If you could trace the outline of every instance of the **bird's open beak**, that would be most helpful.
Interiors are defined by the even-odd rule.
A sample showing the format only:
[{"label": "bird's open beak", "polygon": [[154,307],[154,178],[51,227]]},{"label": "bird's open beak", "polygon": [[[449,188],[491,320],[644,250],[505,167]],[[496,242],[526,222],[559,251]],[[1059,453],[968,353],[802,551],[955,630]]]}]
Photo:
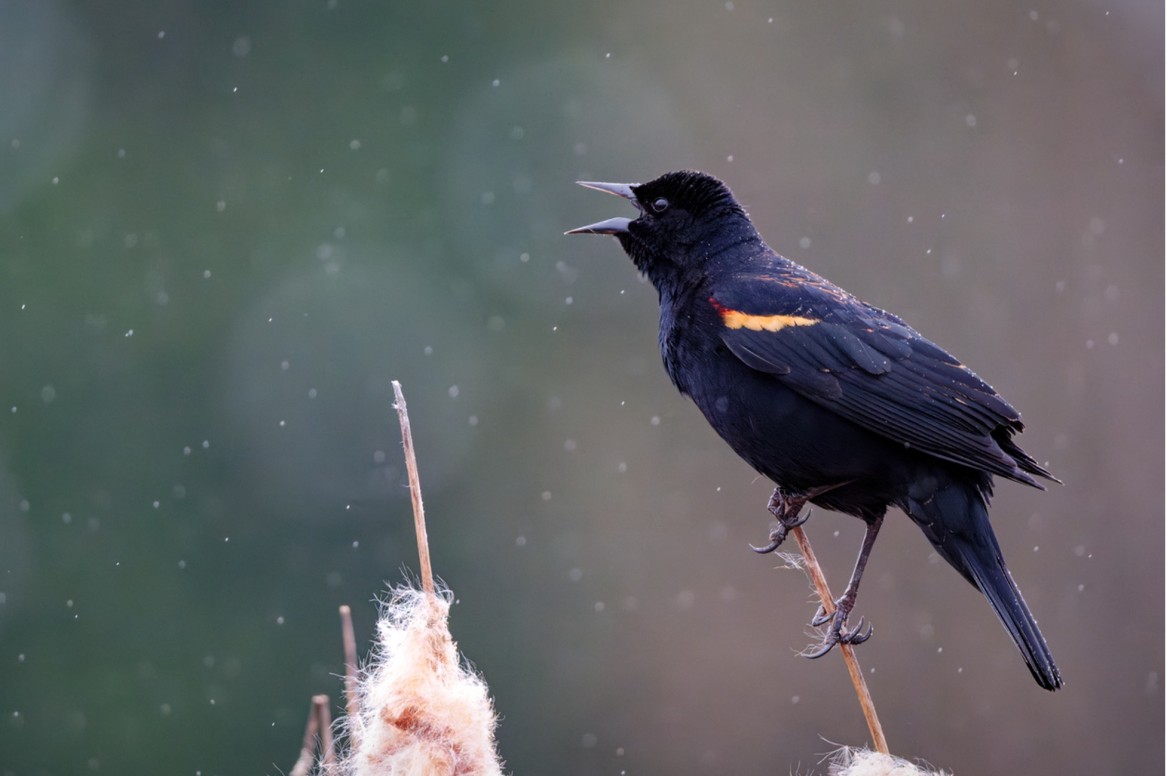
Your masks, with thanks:
[{"label": "bird's open beak", "polygon": [[[627,233],[631,218],[616,217],[589,225],[569,230],[564,234],[608,234],[615,235]],[[637,200],[633,189],[637,184],[627,184],[596,182],[577,181],[578,185],[582,186],[625,198],[637,207]]]}]

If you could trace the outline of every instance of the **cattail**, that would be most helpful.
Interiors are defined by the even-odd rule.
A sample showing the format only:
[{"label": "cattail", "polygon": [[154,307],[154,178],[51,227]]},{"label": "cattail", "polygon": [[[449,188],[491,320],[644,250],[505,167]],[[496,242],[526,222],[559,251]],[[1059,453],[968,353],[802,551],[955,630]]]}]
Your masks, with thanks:
[{"label": "cattail", "polygon": [[906,760],[883,753],[861,748],[843,747],[832,756],[828,776],[948,776],[945,772],[932,770],[917,766]]},{"label": "cattail", "polygon": [[492,776],[503,773],[494,742],[496,719],[485,682],[461,659],[447,626],[451,597],[448,592],[428,593],[404,585],[393,591],[391,600],[384,605],[378,624],[378,640],[373,663],[359,680],[360,712],[349,719],[350,737],[356,743],[343,770],[356,776],[431,776],[435,774],[464,774],[468,776]]},{"label": "cattail", "polygon": [[378,638],[370,665],[356,682],[356,704],[351,691],[348,725],[350,748],[341,772],[358,776],[495,776],[503,774],[493,738],[497,721],[485,683],[460,656],[447,625],[452,596],[448,590],[436,589],[431,569],[425,517],[407,409],[399,382],[392,381],[401,428],[419,552],[421,590],[405,584],[392,591],[390,600],[382,606],[377,626]]}]

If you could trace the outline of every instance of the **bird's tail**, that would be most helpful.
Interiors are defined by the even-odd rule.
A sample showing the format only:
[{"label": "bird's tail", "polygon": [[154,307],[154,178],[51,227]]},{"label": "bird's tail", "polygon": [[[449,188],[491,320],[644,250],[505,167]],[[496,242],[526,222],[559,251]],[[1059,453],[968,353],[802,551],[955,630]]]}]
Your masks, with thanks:
[{"label": "bird's tail", "polygon": [[1030,671],[1039,685],[1048,690],[1056,690],[1063,684],[1059,671],[1036,622],[1008,571],[988,517],[985,499],[979,489],[952,481],[923,500],[909,499],[907,511],[943,557],[984,595],[1020,651]]}]

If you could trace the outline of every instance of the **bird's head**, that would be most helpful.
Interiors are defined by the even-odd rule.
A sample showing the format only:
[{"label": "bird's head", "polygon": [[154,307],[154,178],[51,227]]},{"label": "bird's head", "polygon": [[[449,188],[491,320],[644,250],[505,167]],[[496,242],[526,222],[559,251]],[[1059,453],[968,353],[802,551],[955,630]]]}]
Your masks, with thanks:
[{"label": "bird's head", "polygon": [[759,238],[743,209],[723,182],[702,172],[681,171],[668,173],[646,183],[628,184],[578,182],[583,186],[626,198],[640,213],[634,219],[617,217],[571,230],[565,234],[608,234],[616,236],[638,269],[661,287],[661,280],[702,270],[708,260],[728,246]]}]

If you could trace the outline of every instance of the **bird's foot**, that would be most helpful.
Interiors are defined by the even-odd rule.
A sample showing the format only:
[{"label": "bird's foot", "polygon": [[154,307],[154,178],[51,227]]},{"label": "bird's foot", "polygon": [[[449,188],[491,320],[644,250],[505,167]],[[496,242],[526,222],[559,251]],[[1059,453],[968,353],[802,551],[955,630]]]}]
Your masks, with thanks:
[{"label": "bird's foot", "polygon": [[777,523],[770,532],[768,544],[760,547],[749,545],[753,551],[762,554],[769,554],[775,551],[782,544],[790,530],[803,524],[809,519],[811,512],[801,515],[801,511],[808,498],[805,494],[795,494],[787,493],[776,487],[769,501],[768,510],[776,519]]},{"label": "bird's foot", "polygon": [[778,549],[785,539],[790,530],[803,524],[809,519],[811,512],[802,515],[798,514],[794,517],[788,518],[777,517],[777,522],[770,532],[768,544],[761,546],[749,545],[754,552],[761,554],[769,554]]},{"label": "bird's foot", "polygon": [[829,622],[829,628],[821,645],[811,652],[801,653],[812,660],[826,654],[839,644],[858,645],[868,640],[873,634],[872,624],[867,629],[865,619],[861,618],[855,627],[849,628],[847,622],[853,602],[847,594],[836,602],[836,609],[830,614],[826,613],[823,605],[819,607],[811,623],[816,628]]}]

